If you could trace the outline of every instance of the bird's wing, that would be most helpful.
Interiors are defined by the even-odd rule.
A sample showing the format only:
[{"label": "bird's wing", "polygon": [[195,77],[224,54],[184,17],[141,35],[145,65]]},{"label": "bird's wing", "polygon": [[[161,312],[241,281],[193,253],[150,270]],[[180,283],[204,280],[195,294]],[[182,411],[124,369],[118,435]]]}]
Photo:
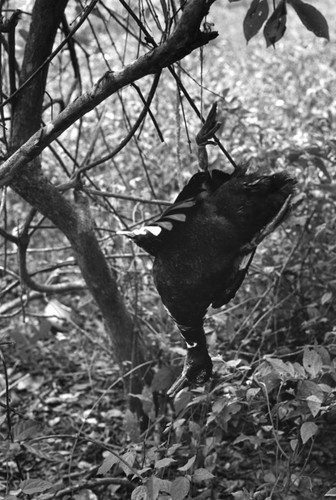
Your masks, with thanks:
[{"label": "bird's wing", "polygon": [[174,227],[174,222],[185,222],[188,214],[192,208],[200,204],[203,200],[207,198],[223,184],[231,178],[232,175],[215,169],[213,171],[199,172],[193,175],[189,181],[184,187],[177,197],[174,202],[154,223],[165,229],[170,230]]},{"label": "bird's wing", "polygon": [[174,203],[160,215],[160,217],[154,221],[151,225],[159,226],[163,229],[168,231],[172,230],[176,222],[185,222],[187,217],[188,212],[198,203],[197,199],[193,198],[187,198],[185,199]]},{"label": "bird's wing", "polygon": [[173,228],[176,222],[185,222],[188,215],[193,208],[201,202],[208,195],[211,190],[211,180],[208,172],[198,172],[191,177],[191,178],[179,194],[172,205],[165,210],[151,225],[156,225],[167,231],[171,231]]},{"label": "bird's wing", "polygon": [[243,282],[245,278],[256,251],[256,247],[255,249],[248,253],[244,253],[236,258],[236,264],[234,267],[231,278],[228,276],[225,282],[225,286],[218,292],[216,294],[215,298],[212,303],[212,307],[217,308],[221,307],[223,305],[227,304],[230,300],[234,298],[236,294]]},{"label": "bird's wing", "polygon": [[230,277],[226,280],[225,287],[218,293],[216,293],[215,299],[212,303],[213,308],[217,308],[228,303],[236,294],[245,278],[258,246],[277,226],[281,224],[288,214],[290,210],[291,195],[289,195],[280,209],[269,223],[258,232],[255,235],[250,242],[243,246],[238,254],[233,267],[231,278]]},{"label": "bird's wing", "polygon": [[148,225],[133,231],[123,231],[118,234],[124,234],[133,239],[136,244],[153,256],[157,255],[169,236],[176,223],[184,223],[195,208],[214,192],[225,182],[232,176],[219,170],[214,170],[210,173],[209,171],[195,173],[179,194],[173,204],[168,208],[155,220]]}]

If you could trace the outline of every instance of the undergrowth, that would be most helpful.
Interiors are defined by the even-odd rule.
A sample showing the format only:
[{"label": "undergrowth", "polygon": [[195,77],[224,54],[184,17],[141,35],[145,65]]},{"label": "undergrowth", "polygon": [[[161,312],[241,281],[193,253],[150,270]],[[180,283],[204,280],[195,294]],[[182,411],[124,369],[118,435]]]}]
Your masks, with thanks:
[{"label": "undergrowth", "polygon": [[[238,295],[225,309],[210,312],[205,327],[216,374],[205,388],[181,391],[172,402],[165,394],[179,372],[185,352],[175,328],[162,307],[152,284],[150,258],[114,234],[123,224],[137,225],[159,213],[160,206],[137,204],[133,199],[95,204],[94,209],[101,246],[118,276],[120,285],[148,351],[148,365],[154,373],[150,386],[146,385],[140,397],[148,421],[145,430],[127,408],[127,395],[96,307],[85,292],[54,298],[39,296],[20,314],[3,315],[1,395],[0,492],[8,500],[65,498],[154,500],[158,499],[319,500],[324,496],[336,497],[334,470],[336,364],[335,359],[335,223],[335,89],[334,42],[327,44],[293,25],[275,51],[265,48],[262,39],[254,40],[246,50],[239,38],[243,7],[233,4],[229,7],[215,6],[216,26],[223,34],[200,55],[186,59],[181,76],[197,102],[206,108],[220,97],[222,122],[221,139],[237,162],[249,161],[251,170],[266,171],[284,169],[297,176],[300,201],[290,221],[264,242]],[[97,170],[95,180],[101,188],[112,187],[121,194],[171,201],[198,165],[189,138],[193,139],[200,125],[183,101],[187,130],[182,119],[176,120],[176,86],[167,74],[152,108],[165,140],[162,144],[148,121],[137,139],[121,152],[113,168]],[[78,274],[63,236],[49,233],[48,239],[38,239],[43,258],[32,256],[30,264],[42,278],[46,266],[50,270],[56,246],[58,259],[70,263],[73,278]],[[117,97],[108,102],[115,115],[101,143],[101,154],[124,135],[123,109]],[[19,223],[17,213],[27,209],[12,193],[13,211],[9,216],[10,227]],[[230,169],[219,150],[212,148],[210,160],[213,167]],[[136,110],[140,105],[131,88],[127,93],[129,109]],[[19,281],[8,290],[5,300],[16,300]],[[15,269],[15,253],[9,248],[5,256]],[[202,92],[200,96],[199,70],[202,59]],[[83,132],[84,141],[91,134],[89,125]],[[62,170],[53,174],[62,182]],[[188,76],[196,73],[198,84]],[[125,376],[138,374],[136,369]]]}]

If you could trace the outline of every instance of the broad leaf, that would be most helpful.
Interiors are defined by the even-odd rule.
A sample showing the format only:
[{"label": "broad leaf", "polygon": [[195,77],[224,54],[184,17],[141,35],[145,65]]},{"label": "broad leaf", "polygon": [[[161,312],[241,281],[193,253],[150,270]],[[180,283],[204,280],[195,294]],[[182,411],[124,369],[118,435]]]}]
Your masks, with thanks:
[{"label": "broad leaf", "polygon": [[317,351],[313,348],[305,347],[304,351],[303,360],[303,365],[307,373],[313,377],[314,378],[319,374],[322,369],[322,361],[321,357]]},{"label": "broad leaf", "polygon": [[159,469],[161,468],[168,467],[173,463],[176,461],[176,460],[170,457],[167,457],[156,461],[155,464],[155,468]]},{"label": "broad leaf", "polygon": [[300,429],[300,433],[302,441],[303,445],[304,444],[317,433],[318,429],[317,425],[313,422],[306,422],[304,423],[303,423]]},{"label": "broad leaf", "polygon": [[111,453],[109,453],[104,460],[102,464],[99,468],[98,470],[98,474],[105,474],[111,469],[113,465],[118,463],[120,462],[119,457]]},{"label": "broad leaf", "polygon": [[172,500],[184,500],[184,498],[188,495],[190,488],[190,483],[189,479],[183,476],[175,479],[172,484],[170,493]]},{"label": "broad leaf", "polygon": [[195,462],[196,458],[196,454],[195,456],[191,457],[184,466],[178,468],[180,469],[177,469],[183,472],[186,472],[192,467]]},{"label": "broad leaf", "polygon": [[161,479],[156,476],[151,476],[147,482],[146,484],[148,491],[150,500],[157,500],[158,497],[160,492],[170,493],[171,486],[171,482],[170,481]]},{"label": "broad leaf", "polygon": [[17,423],[14,427],[13,432],[13,437],[15,442],[22,441],[36,437],[38,433],[39,430],[40,432],[40,425],[35,422],[36,421],[30,420],[24,420],[26,421],[21,421]]},{"label": "broad leaf", "polygon": [[131,496],[131,500],[149,500],[149,493],[147,487],[143,485],[136,487],[133,491]]},{"label": "broad leaf", "polygon": [[193,481],[198,482],[206,481],[214,478],[214,475],[206,469],[202,468],[199,468],[198,470],[197,468],[192,476]]},{"label": "broad leaf", "polygon": [[311,396],[315,396],[319,399],[322,400],[324,396],[322,390],[318,384],[312,381],[308,380],[304,380],[299,382],[297,392],[297,396],[302,400],[307,400],[307,398]]},{"label": "broad leaf", "polygon": [[48,481],[43,480],[39,479],[30,479],[21,482],[20,485],[22,492],[28,495],[31,495],[37,493],[41,493],[52,488],[53,488],[53,484]]},{"label": "broad leaf", "polygon": [[269,12],[268,0],[253,0],[248,10],[244,19],[243,24],[244,34],[247,42],[258,33],[268,16]]},{"label": "broad leaf", "polygon": [[316,395],[312,395],[307,398],[307,405],[313,417],[316,417],[320,410],[323,402],[323,399],[321,399],[317,396]]},{"label": "broad leaf", "polygon": [[321,37],[325,38],[329,41],[329,29],[328,24],[325,18],[320,11],[313,6],[309,4],[305,3],[300,0],[293,0],[290,2],[295,11],[303,24],[308,30],[313,32],[317,37]]},{"label": "broad leaf", "polygon": [[287,10],[285,1],[281,0],[280,2],[266,23],[264,29],[264,36],[266,41],[267,47],[273,45],[280,40],[283,36],[286,30]]},{"label": "broad leaf", "polygon": [[178,415],[185,410],[187,406],[193,399],[193,394],[189,391],[180,391],[175,397],[175,409],[176,415]]},{"label": "broad leaf", "polygon": [[130,450],[128,451],[119,457],[123,460],[119,460],[119,465],[126,475],[129,475],[133,473],[132,467],[133,467],[135,460],[136,456],[136,452],[134,450]]},{"label": "broad leaf", "polygon": [[325,292],[321,298],[321,305],[323,305],[327,303],[331,302],[333,296],[331,292],[326,292],[326,294]]}]

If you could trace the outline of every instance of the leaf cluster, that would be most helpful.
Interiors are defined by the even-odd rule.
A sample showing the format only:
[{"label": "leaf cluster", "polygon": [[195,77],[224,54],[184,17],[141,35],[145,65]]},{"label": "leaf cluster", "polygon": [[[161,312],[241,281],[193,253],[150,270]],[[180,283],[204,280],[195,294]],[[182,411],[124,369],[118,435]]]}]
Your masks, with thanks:
[{"label": "leaf cluster", "polygon": [[318,37],[322,37],[329,40],[329,30],[327,21],[322,13],[314,6],[299,0],[279,0],[270,15],[269,0],[252,0],[249,8],[245,16],[243,23],[244,34],[247,42],[257,34],[264,25],[263,33],[267,46],[274,45],[282,38],[286,30],[287,14],[287,4],[292,7],[304,26]]}]

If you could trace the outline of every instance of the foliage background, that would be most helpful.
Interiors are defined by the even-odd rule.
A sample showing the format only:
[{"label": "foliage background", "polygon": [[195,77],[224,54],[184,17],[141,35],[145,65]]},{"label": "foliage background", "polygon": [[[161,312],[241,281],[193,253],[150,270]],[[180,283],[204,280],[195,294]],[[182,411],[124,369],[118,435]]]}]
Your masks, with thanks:
[{"label": "foliage background", "polygon": [[[134,486],[144,485],[154,498],[184,498],[175,491],[185,491],[192,498],[319,499],[334,486],[334,437],[335,335],[335,149],[336,83],[334,1],[310,2],[321,9],[329,21],[331,42],[316,38],[302,27],[293,11],[289,11],[287,33],[274,49],[267,49],[261,35],[253,39],[246,48],[241,25],[249,2],[215,3],[208,20],[221,35],[202,51],[189,56],[181,64],[180,77],[197,104],[206,111],[215,99],[222,99],[222,142],[238,163],[252,159],[250,168],[265,171],[283,168],[296,175],[302,200],[288,225],[269,237],[259,250],[250,273],[234,301],[222,311],[212,311],[206,325],[211,352],[217,357],[215,382],[206,392],[184,393],[175,403],[175,420],[169,406],[157,410],[159,394],[176,374],[183,353],[178,335],[160,303],[152,283],[150,259],[114,232],[143,222],[159,212],[160,206],[124,199],[92,197],[91,203],[102,248],[118,277],[118,281],[143,338],[156,373],[151,388],[144,389],[142,400],[151,420],[150,432],[141,435],[134,417],[126,408],[126,397],[97,308],[85,291],[54,297],[40,294],[23,309],[19,299],[25,291],[20,284],[15,248],[3,241],[1,249],[3,276],[1,307],[2,340],[15,340],[15,344],[3,348],[11,392],[11,405],[17,412],[11,417],[16,436],[12,444],[6,438],[6,412],[1,419],[3,440],[1,447],[3,493],[15,495],[31,494],[33,498],[52,498],[52,486],[65,497],[67,485],[78,482],[88,498],[127,498]],[[198,165],[193,140],[201,124],[183,98],[181,109],[174,80],[165,72],[151,109],[165,142],[161,141],[149,117],[131,142],[114,159],[88,172],[87,183],[126,197],[171,201]],[[125,136],[142,106],[137,91],[131,86],[101,105],[65,133],[53,150],[43,152],[43,167],[54,183],[67,182],[70,168],[104,158]],[[126,40],[121,26],[113,25],[113,44],[103,19],[92,15],[92,25],[78,33],[79,44],[87,49],[79,54],[83,89],[89,88],[108,67],[115,68],[137,56],[139,46]],[[44,220],[38,226],[29,255],[29,270],[40,280],[78,279],[79,275],[65,238]],[[47,91],[51,98],[61,94],[65,102],[75,96],[67,84],[73,72],[66,56],[61,54],[57,64],[51,66]],[[7,197],[6,228],[11,232],[21,225],[29,209],[12,191]],[[221,168],[230,168],[218,149],[211,150],[211,163]],[[19,482],[18,462],[27,480],[41,481],[34,487]],[[45,110],[46,121],[58,112],[55,104]],[[151,78],[137,83],[146,96]],[[0,378],[1,398],[6,394],[5,373]],[[23,29],[17,43],[23,49],[25,37]],[[132,498],[146,498],[139,488]]]}]

